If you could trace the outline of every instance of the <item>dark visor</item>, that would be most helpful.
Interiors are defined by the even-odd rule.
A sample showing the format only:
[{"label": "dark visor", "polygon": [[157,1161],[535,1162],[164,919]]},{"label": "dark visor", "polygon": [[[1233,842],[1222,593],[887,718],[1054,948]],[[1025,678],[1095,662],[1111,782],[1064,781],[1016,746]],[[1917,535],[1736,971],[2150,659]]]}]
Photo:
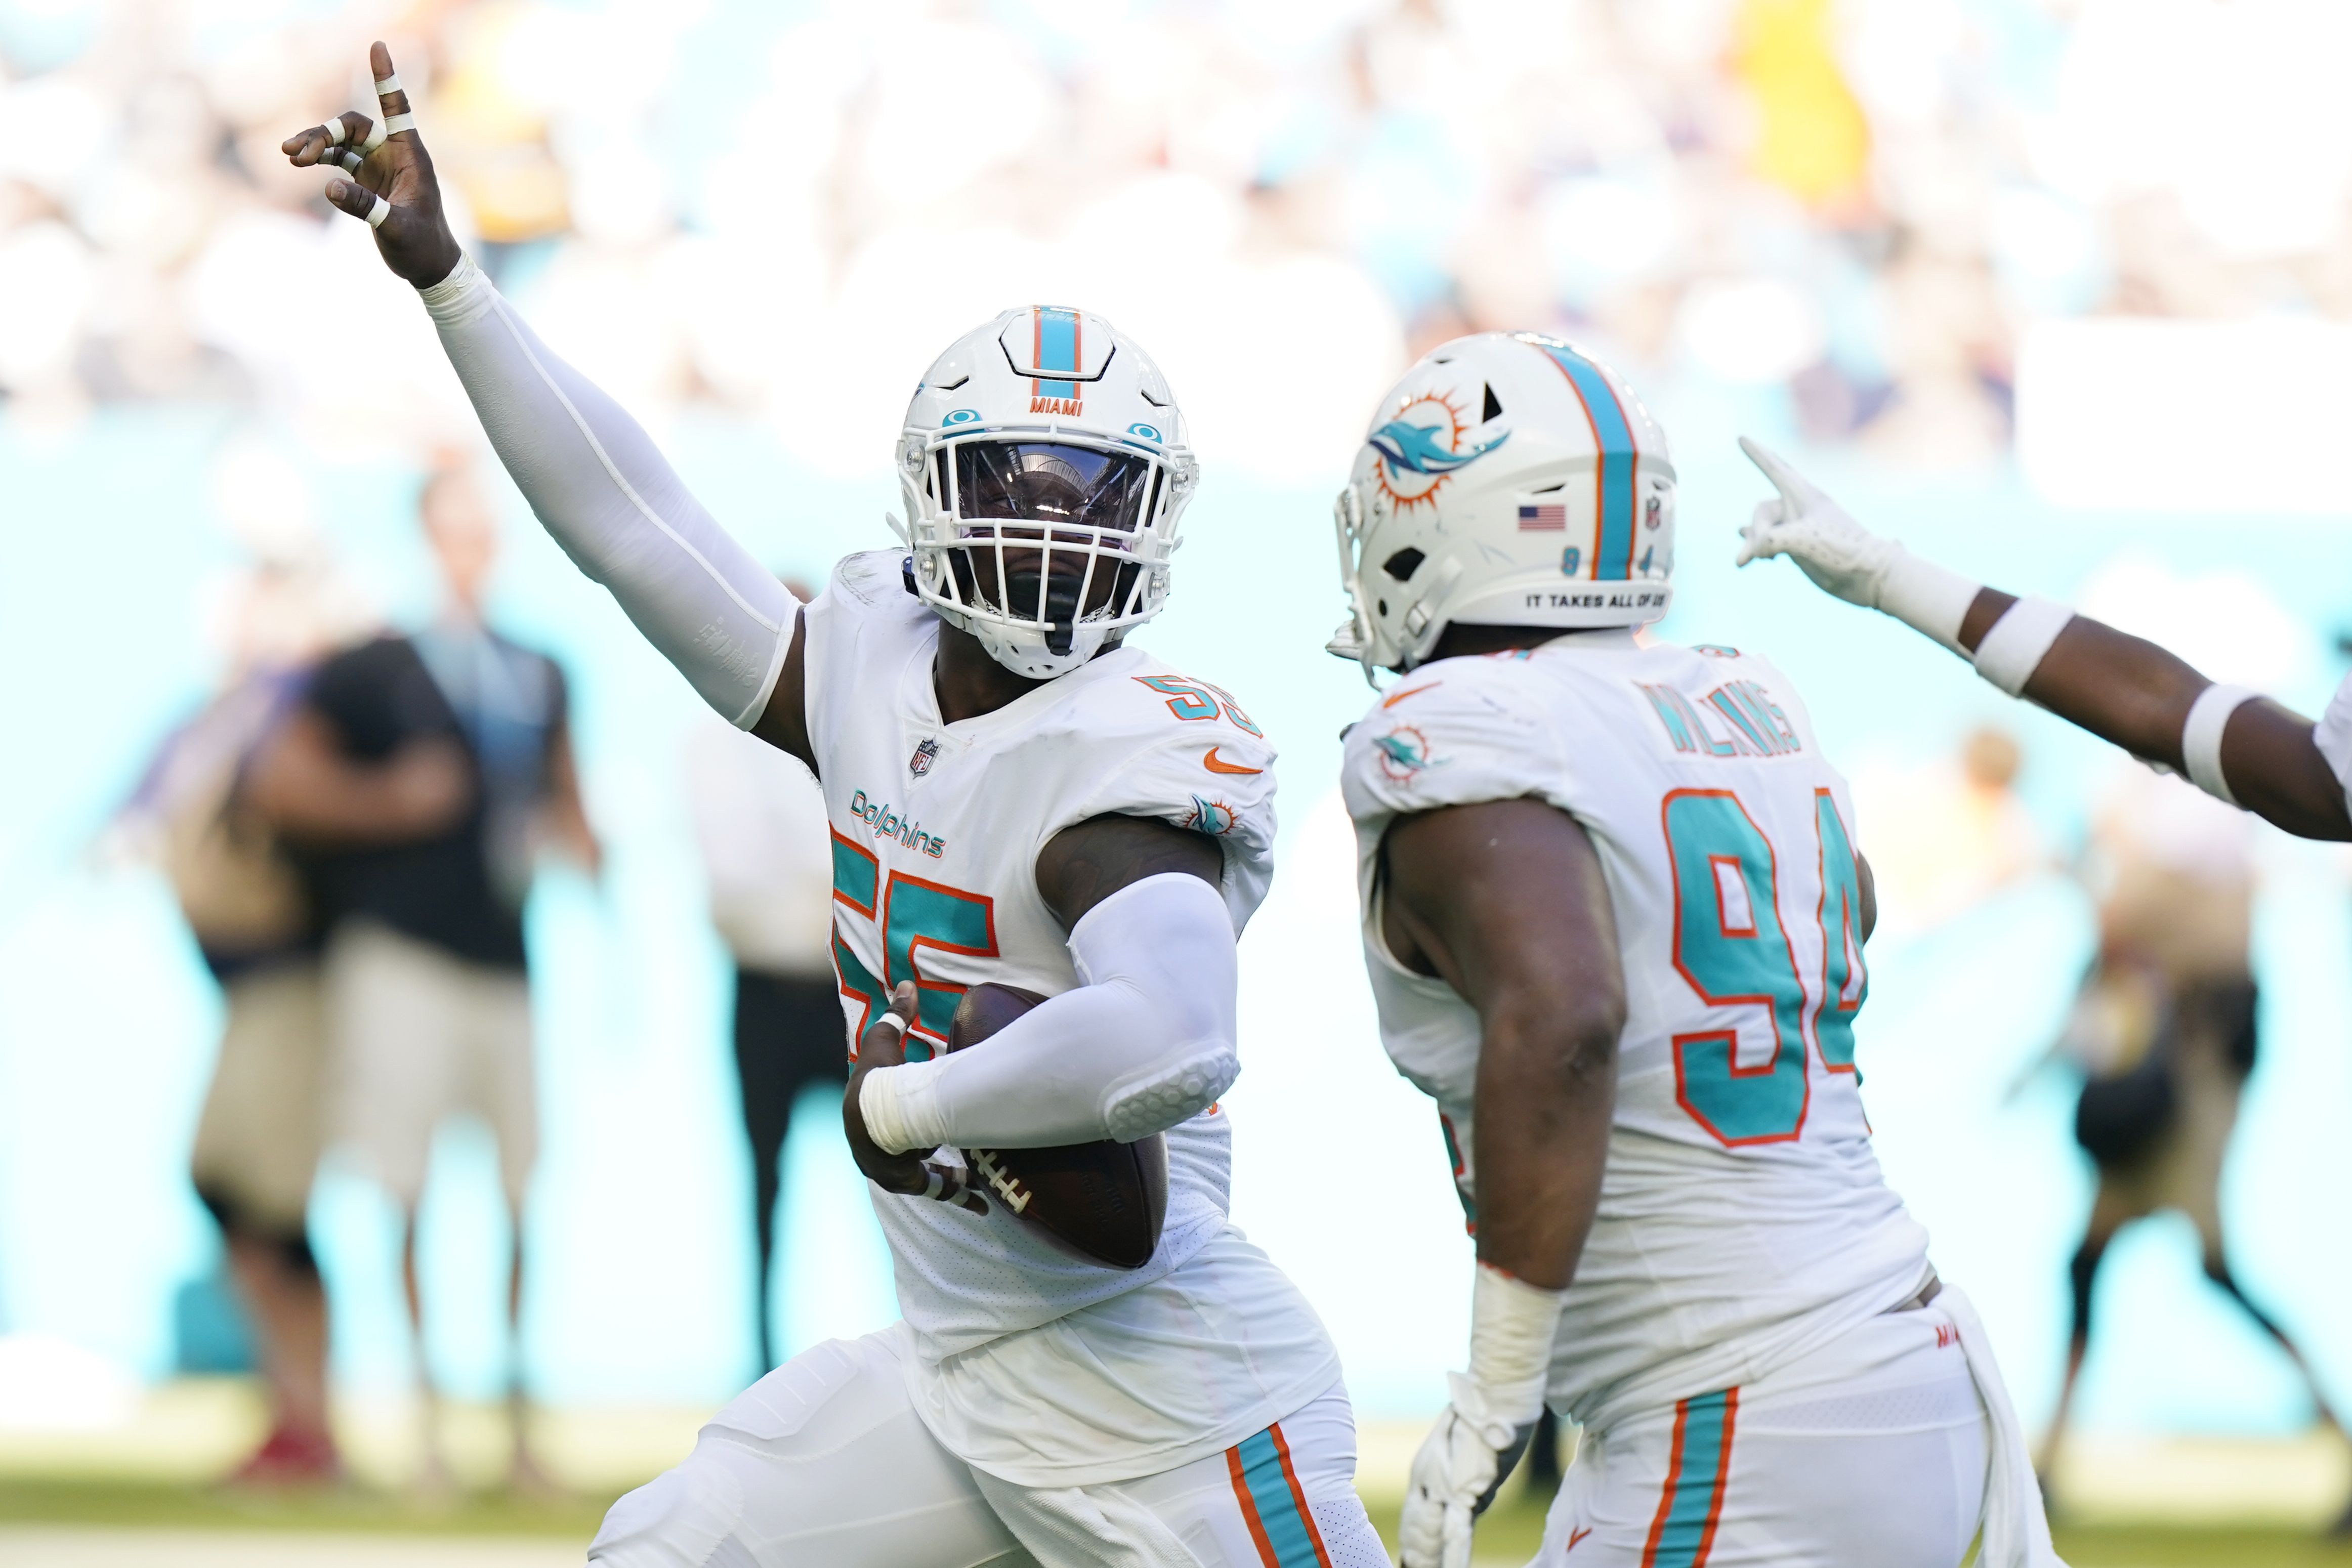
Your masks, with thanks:
[{"label": "dark visor", "polygon": [[1150,465],[1139,455],[1048,442],[977,441],[954,446],[957,514],[966,520],[1002,519],[1083,526],[1132,533],[1142,519],[1150,491]]}]

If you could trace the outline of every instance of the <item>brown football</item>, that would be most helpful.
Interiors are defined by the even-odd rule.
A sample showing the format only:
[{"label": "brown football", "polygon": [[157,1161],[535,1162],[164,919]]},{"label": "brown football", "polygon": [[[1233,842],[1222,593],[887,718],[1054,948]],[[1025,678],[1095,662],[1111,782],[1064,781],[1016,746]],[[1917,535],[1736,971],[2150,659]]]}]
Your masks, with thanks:
[{"label": "brown football", "polygon": [[[1011,1149],[965,1149],[961,1152],[989,1201],[1009,1208],[1064,1252],[1098,1265],[1129,1270],[1143,1267],[1155,1252],[1168,1207],[1168,1166],[1164,1138],[1157,1133],[1130,1145],[1107,1140],[1070,1145]],[[947,1048],[950,1053],[985,1040],[1045,999],[1035,992],[1000,984],[981,984],[969,988],[952,1016]]]}]

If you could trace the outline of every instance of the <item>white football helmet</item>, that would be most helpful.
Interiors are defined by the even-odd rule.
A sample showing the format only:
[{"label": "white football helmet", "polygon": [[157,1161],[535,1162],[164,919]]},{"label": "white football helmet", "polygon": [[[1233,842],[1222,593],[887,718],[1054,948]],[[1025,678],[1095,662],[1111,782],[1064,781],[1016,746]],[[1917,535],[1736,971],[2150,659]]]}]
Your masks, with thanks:
[{"label": "white football helmet", "polygon": [[1529,625],[1570,629],[1644,624],[1664,615],[1671,603],[1675,483],[1664,433],[1618,374],[1573,345],[1538,334],[1490,332],[1448,341],[1417,362],[1382,402],[1335,509],[1342,577],[1354,612],[1328,650],[1373,669],[1408,670],[1427,659],[1448,623]]},{"label": "white football helmet", "polygon": [[1122,631],[1150,620],[1164,604],[1181,516],[1198,476],[1181,412],[1156,364],[1102,317],[1073,308],[1036,306],[1009,310],[955,342],[925,374],[911,402],[896,455],[907,517],[891,522],[912,549],[915,591],[950,624],[972,633],[999,663],[1027,678],[1051,678],[1083,665]]}]

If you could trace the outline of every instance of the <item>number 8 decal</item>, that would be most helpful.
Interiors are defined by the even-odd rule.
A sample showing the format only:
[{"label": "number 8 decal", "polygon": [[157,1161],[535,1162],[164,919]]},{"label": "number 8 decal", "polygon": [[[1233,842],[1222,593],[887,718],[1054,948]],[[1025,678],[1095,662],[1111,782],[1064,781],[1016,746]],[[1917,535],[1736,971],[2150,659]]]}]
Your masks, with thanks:
[{"label": "number 8 decal", "polygon": [[[1776,856],[1769,841],[1731,791],[1688,789],[1667,794],[1661,812],[1675,883],[1675,968],[1709,1006],[1759,1009],[1730,1029],[1677,1034],[1671,1040],[1678,1103],[1727,1146],[1793,1140],[1802,1132],[1810,1098],[1802,1024],[1809,998],[1780,918]],[[1821,893],[1817,912],[1823,946],[1812,1037],[1826,1071],[1855,1075],[1853,1022],[1868,993],[1862,953],[1860,878],[1852,843],[1829,789],[1815,789],[1814,805]],[[1759,1061],[1759,1032],[1769,1040],[1770,1054]],[[1741,1033],[1751,1041],[1743,1061]]]}]

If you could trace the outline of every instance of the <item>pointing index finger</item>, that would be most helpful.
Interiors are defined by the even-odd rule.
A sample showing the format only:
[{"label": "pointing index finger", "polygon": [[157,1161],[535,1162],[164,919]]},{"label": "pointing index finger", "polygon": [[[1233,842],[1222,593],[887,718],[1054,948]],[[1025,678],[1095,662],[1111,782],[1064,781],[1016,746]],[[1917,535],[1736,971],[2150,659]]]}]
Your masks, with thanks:
[{"label": "pointing index finger", "polygon": [[1800,508],[1816,493],[1812,486],[1773,453],[1745,435],[1738,437],[1738,446],[1754,465],[1759,468],[1791,506]]},{"label": "pointing index finger", "polygon": [[415,123],[409,98],[401,82],[386,46],[379,40],[372,45],[370,54],[372,74],[383,119],[383,136],[387,138],[404,131],[415,131]]}]

